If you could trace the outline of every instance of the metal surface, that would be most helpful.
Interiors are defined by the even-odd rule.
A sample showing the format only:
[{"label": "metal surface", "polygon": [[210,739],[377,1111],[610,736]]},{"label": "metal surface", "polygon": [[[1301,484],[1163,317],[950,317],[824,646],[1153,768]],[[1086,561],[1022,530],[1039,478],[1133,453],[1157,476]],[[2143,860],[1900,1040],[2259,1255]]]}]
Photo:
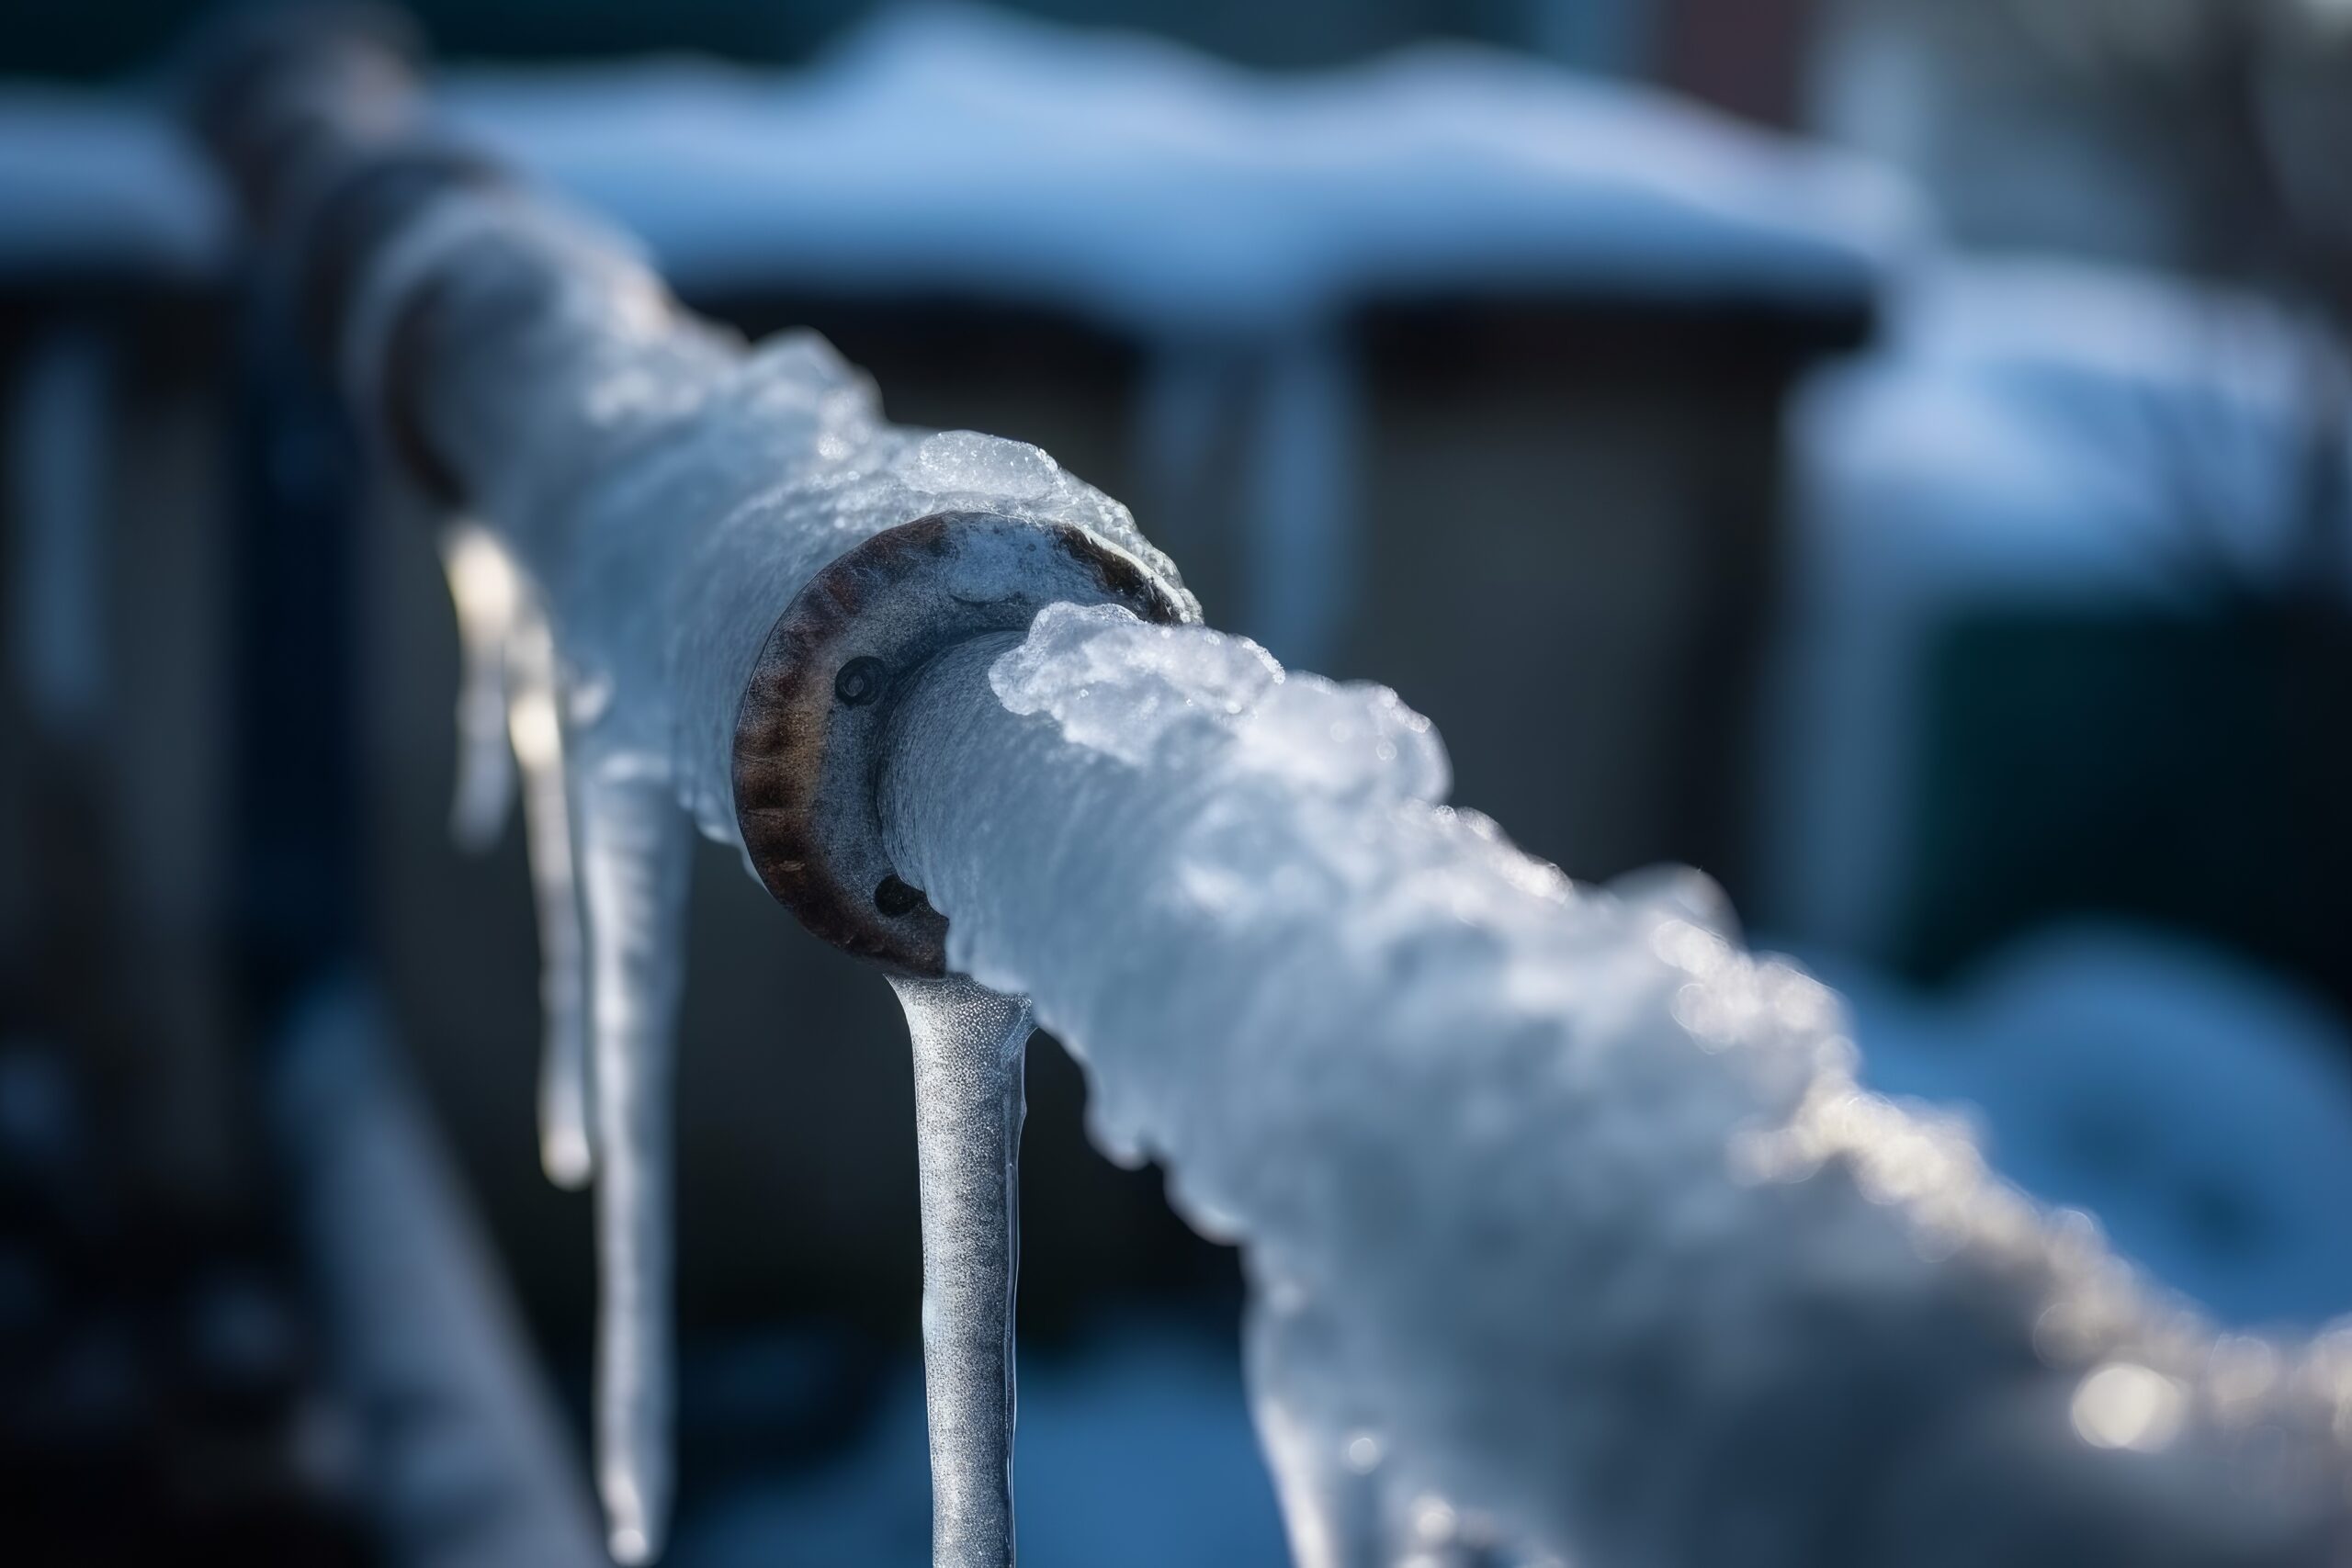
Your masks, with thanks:
[{"label": "metal surface", "polygon": [[942,513],[882,532],[837,559],[805,586],[769,635],[745,694],[735,734],[733,783],[739,829],[760,879],[812,932],[854,954],[914,976],[944,974],[945,919],[897,871],[882,843],[876,789],[899,694],[940,651],[978,637],[1023,630],[1040,607],[1052,602],[1119,603],[1147,620],[1171,625],[1184,618],[1176,597],[1139,562],[1083,530],[977,513]]}]

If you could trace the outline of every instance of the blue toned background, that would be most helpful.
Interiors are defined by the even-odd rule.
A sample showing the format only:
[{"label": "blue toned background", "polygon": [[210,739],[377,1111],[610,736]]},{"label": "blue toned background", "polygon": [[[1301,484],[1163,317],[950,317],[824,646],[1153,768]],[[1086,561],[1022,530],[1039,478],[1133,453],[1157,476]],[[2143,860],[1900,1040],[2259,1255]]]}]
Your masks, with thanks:
[{"label": "blue toned background", "polygon": [[[503,159],[636,234],[690,305],[753,333],[811,324],[876,375],[892,418],[1029,439],[1135,509],[1225,625],[1304,667],[1389,682],[1446,736],[1459,800],[1582,880],[1681,860],[1723,881],[1758,945],[1793,952],[1845,993],[1873,1085],[1969,1109],[2000,1168],[2041,1197],[2097,1214],[2122,1252],[2233,1325],[2312,1324],[2352,1309],[2352,470],[2346,457],[2352,197],[2337,168],[2352,31],[2330,0],[1324,0],[1287,6],[1089,0],[1023,6],[424,4],[439,109]],[[450,846],[457,637],[428,528],[368,499],[352,448],[254,349],[224,200],[171,119],[176,54],[204,6],[18,0],[0,45],[0,1427],[12,1562],[579,1562],[591,1267],[586,1202],[542,1180],[532,1137],[537,957],[519,832],[474,855]],[[806,937],[716,851],[696,880],[680,1101],[681,1566],[925,1559],[911,1087],[895,1008],[873,976]],[[1285,1562],[1240,1378],[1238,1265],[1086,1142],[1080,1074],[1048,1042],[1032,1053],[1023,1228],[1021,1533],[1034,1564]],[[330,951],[345,968],[336,1007],[281,1020],[286,973]]]}]

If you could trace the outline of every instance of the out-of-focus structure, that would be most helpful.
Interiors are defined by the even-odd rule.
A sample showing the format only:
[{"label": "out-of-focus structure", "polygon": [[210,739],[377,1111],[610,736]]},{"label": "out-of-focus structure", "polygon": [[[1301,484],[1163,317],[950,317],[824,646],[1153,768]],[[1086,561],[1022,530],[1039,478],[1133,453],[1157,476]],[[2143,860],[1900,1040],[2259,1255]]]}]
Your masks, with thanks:
[{"label": "out-of-focus structure", "polygon": [[[1909,242],[1902,193],[1854,164],[1759,138],[1635,91],[1572,80],[1505,56],[1440,48],[1296,85],[1240,76],[1147,40],[1080,39],[965,11],[882,21],[801,80],[673,65],[544,78],[459,73],[446,90],[455,121],[638,234],[688,300],[751,329],[807,322],[876,374],[896,417],[1030,437],[1158,521],[1215,613],[1290,655],[1383,676],[1448,719],[1464,795],[1510,819],[1530,846],[1599,874],[1679,858],[1740,878],[1742,726],[1779,533],[1782,400],[1806,364],[1866,334],[1883,267]],[[451,653],[430,554],[394,532],[360,540],[362,749],[379,840],[368,883],[403,1014],[470,1120],[523,1089],[497,1043],[531,1026],[526,910],[483,896],[514,864],[453,865],[443,852]],[[170,285],[117,289],[157,408],[195,432],[214,416],[221,215],[161,128],[57,96],[17,102],[18,143],[53,150],[21,167],[15,201],[40,216],[13,261],[28,312],[112,271]],[[1166,1240],[1148,1192],[1101,1196],[1092,1246],[1148,1275]],[[857,1300],[899,1270],[848,1211],[807,1239]],[[195,498],[220,493],[201,436],[118,471]],[[775,976],[831,1028],[868,1027],[811,953]],[[719,980],[689,1000],[688,1037],[735,1038],[764,1003]],[[816,1181],[850,1118],[796,1127],[767,1182]],[[749,943],[757,904],[709,894],[700,907],[713,953]],[[231,584],[194,570],[175,580],[174,615],[229,615]],[[741,1094],[688,1066],[687,1111],[732,1122]],[[187,822],[175,843],[201,843],[202,796],[182,790],[137,819]],[[118,487],[95,504],[131,522],[184,514]],[[891,1094],[888,1078],[841,1063],[851,1100]],[[225,705],[227,671],[185,695],[175,713]],[[543,1212],[521,1168],[496,1212]],[[1522,723],[1519,693],[1540,671],[1546,721]],[[1048,1064],[1033,1093],[1066,1105],[1076,1086]],[[741,1151],[686,1182],[750,1176]],[[1059,1286],[1033,1275],[1032,1303],[1049,1315]],[[199,778],[209,765],[201,735],[182,749]],[[1452,547],[1464,526],[1486,535],[1476,557]],[[176,680],[204,679],[202,658],[174,661]]]},{"label": "out-of-focus structure", "polygon": [[[1444,726],[1462,798],[1581,877],[1691,859],[1856,994],[1883,1086],[1987,1105],[2002,1168],[2109,1217],[2120,1244],[2241,1324],[2352,1305],[2341,1222],[2323,1201],[2346,1118],[2341,1019],[2297,990],[2352,996],[2343,923],[2346,548],[2333,95],[2346,36],[2324,6],[1532,4],[1494,28],[1578,67],[1661,79],[1762,120],[1795,118],[1808,28],[1820,122],[1903,172],[1736,126],[1681,100],[1457,44],[1293,78],[1235,69],[1164,44],[936,9],[878,19],[792,72],[670,62],[450,72],[438,108],[505,157],[636,233],[691,304],[753,332],[807,322],[876,374],[894,418],[1025,437],[1136,507],[1224,622],[1303,663],[1388,680]],[[240,377],[220,204],[155,115],[71,89],[1,93],[0,375],[9,379],[12,686],[0,776],[1,1023],[96,1043],[161,1213],[244,1234],[262,1174],[234,1111],[254,1023],[251,930],[313,952],[305,900],[327,867],[355,941],[384,956],[385,998],[302,1014],[325,1055],[413,1055],[539,1340],[577,1361],[585,1225],[529,1158],[534,941],[516,841],[474,862],[447,853],[456,651],[430,546],[402,519],[302,559],[300,508],[254,529],[254,476],[296,497],[338,472],[335,450],[299,439],[223,459],[267,377]],[[911,1328],[914,1168],[876,1134],[905,1125],[905,1068],[883,1051],[782,1063],[759,1044],[779,1009],[814,1035],[878,1038],[888,1007],[729,874],[698,876],[683,1089],[689,1472],[725,1478],[694,1548],[758,1559],[763,1524],[813,1541],[860,1508],[918,1507],[871,1476],[919,1472],[920,1436],[883,1349]],[[1120,1298],[1231,1291],[1231,1264],[1169,1216],[1153,1176],[1112,1171],[1082,1143],[1073,1068],[1037,1054],[1025,1327],[1050,1347]],[[1132,1438],[1136,1418],[1048,1372],[1035,1419],[1046,1477]],[[254,610],[343,583],[343,674],[253,639]],[[460,1222],[420,1233],[469,1346],[514,1344]],[[778,1501],[728,1467],[836,1454],[847,1429],[887,1462]],[[347,734],[294,728],[261,752],[222,716],[307,702],[348,675]],[[399,1118],[354,1133],[351,1168],[434,1170]],[[1194,1392],[1230,1371],[1183,1340],[1135,1363]],[[2160,922],[2240,956],[2120,934],[2047,932],[2081,918]],[[742,1332],[786,1311],[863,1321],[777,1347]],[[759,1427],[729,1391],[756,1384],[806,1416]],[[1258,1514],[1205,1552],[1241,1562],[1272,1538]],[[280,817],[267,789],[340,804],[341,818]],[[1080,1524],[1037,1553],[1102,1560]],[[1408,24],[1375,16],[1335,29],[1369,46]],[[1238,52],[1285,64],[1322,51],[1272,42]]]}]

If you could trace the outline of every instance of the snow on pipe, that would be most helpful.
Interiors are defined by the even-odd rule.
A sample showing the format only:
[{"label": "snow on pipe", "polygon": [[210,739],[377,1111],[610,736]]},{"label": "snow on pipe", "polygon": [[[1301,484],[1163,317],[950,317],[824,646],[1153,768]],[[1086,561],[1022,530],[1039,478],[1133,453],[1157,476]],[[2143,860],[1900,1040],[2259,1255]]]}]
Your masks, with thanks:
[{"label": "snow on pipe", "polygon": [[605,1295],[598,1465],[617,1555],[658,1551],[666,1495],[666,1077],[685,861],[680,807],[823,933],[899,974],[916,1040],[927,1258],[925,1325],[940,1562],[1008,1562],[1012,1182],[1026,998],[1088,1063],[1097,1135],[1123,1158],[1160,1157],[1187,1216],[1247,1249],[1252,1397],[1303,1563],[1574,1558],[1614,1563],[2330,1563],[2352,1549],[2352,1338],[2220,1338],[2114,1259],[2085,1224],[2046,1217],[1986,1174],[1962,1128],[1859,1091],[1836,998],[1786,964],[1744,953],[1702,882],[1581,889],[1442,801],[1447,768],[1433,730],[1385,691],[1284,673],[1256,646],[1204,630],[1172,570],[1117,506],[1022,445],[885,424],[871,386],[806,333],[749,349],[684,315],[622,244],[450,157],[400,141],[372,152],[346,119],[334,159],[292,136],[247,138],[308,172],[244,182],[309,197],[308,290],[327,297],[347,387],[413,481],[486,522],[548,626],[587,960]]}]

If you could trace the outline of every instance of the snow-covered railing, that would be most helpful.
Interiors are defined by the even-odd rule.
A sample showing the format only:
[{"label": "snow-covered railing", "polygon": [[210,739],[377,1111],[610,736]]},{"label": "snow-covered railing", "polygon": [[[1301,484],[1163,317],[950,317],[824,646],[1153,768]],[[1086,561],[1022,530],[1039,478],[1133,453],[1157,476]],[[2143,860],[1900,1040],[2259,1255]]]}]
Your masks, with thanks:
[{"label": "snow-covered railing", "polygon": [[1256,646],[1213,632],[1124,510],[1021,444],[886,424],[871,385],[805,333],[749,348],[684,314],[628,247],[429,138],[398,59],[363,28],[293,17],[222,48],[203,125],[266,239],[261,261],[306,304],[393,477],[466,523],[451,573],[481,671],[501,671],[548,921],[552,998],[580,988],[583,1034],[550,1021],[549,1170],[596,1182],[603,1248],[597,1468],[616,1556],[655,1553],[668,1498],[666,1099],[690,822],[743,849],[752,870],[821,931],[891,970],[916,1045],[937,1561],[1009,1563],[1014,1159],[1032,1010],[1087,1063],[1098,1138],[1121,1158],[1160,1158],[1187,1216],[1246,1251],[1252,1395],[1301,1562],[1881,1563],[2332,1563],[2352,1550],[2352,1335],[2292,1344],[2215,1334],[2113,1258],[2086,1223],[2045,1215],[1987,1174],[1961,1126],[1861,1092],[1837,998],[1787,964],[1747,954],[1703,878],[1594,890],[1517,852],[1485,818],[1443,805],[1448,766],[1434,730],[1385,690],[1283,671]]}]

